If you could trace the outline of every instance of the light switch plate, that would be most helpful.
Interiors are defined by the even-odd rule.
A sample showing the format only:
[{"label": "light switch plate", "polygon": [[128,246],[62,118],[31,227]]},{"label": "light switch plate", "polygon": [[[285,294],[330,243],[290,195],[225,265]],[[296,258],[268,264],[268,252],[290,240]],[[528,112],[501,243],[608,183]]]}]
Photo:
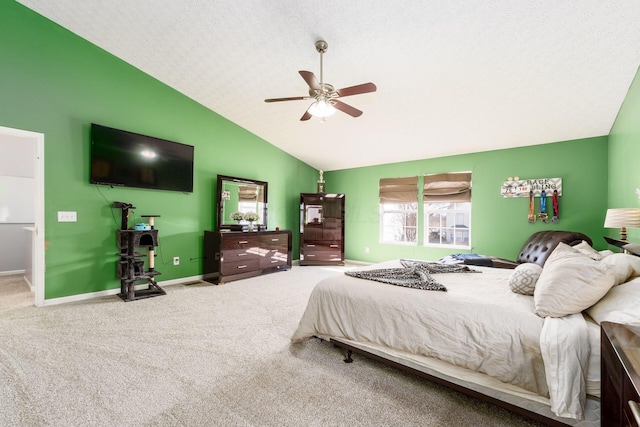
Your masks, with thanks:
[{"label": "light switch plate", "polygon": [[73,211],[58,211],[58,222],[77,222],[77,212]]}]

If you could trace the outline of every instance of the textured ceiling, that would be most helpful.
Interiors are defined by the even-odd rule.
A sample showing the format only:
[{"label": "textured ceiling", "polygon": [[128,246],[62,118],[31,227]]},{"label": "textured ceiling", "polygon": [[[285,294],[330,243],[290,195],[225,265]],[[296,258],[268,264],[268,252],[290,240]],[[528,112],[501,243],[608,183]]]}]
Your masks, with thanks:
[{"label": "textured ceiling", "polygon": [[[568,140],[608,134],[640,63],[640,0],[482,0],[392,1],[336,0],[17,0],[23,4],[181,92],[317,169],[331,170]],[[316,118],[302,123],[299,119],[312,101],[264,103],[265,98],[307,95],[307,87],[297,70],[310,70],[319,77],[320,60],[313,44],[322,38],[330,45],[324,57],[324,80],[338,88],[374,81],[378,92],[341,99],[365,113],[356,119],[339,111],[323,123]]]}]

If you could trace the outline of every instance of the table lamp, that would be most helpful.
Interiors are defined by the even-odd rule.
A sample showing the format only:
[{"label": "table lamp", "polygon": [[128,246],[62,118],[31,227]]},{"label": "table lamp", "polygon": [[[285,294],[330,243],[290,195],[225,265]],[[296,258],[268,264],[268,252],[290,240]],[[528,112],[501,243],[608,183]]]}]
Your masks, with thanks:
[{"label": "table lamp", "polygon": [[627,232],[626,228],[640,228],[640,208],[615,208],[613,209],[608,209],[606,214],[604,226],[606,228],[620,228],[620,241],[627,241]]}]

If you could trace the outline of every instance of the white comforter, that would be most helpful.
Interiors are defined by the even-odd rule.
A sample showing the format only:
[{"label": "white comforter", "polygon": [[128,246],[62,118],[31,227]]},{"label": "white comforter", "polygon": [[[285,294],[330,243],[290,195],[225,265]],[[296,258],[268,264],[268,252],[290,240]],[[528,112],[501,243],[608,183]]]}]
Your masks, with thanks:
[{"label": "white comforter", "polygon": [[[550,319],[546,320],[534,314],[534,298],[510,292],[507,282],[511,270],[476,267],[483,273],[450,273],[432,275],[447,288],[448,292],[430,291],[407,288],[341,275],[320,281],[314,289],[299,325],[291,340],[295,342],[315,336],[342,338],[364,343],[372,343],[411,353],[439,359],[452,364],[485,374],[543,396],[549,396],[556,415],[581,419],[585,399],[584,378],[589,351],[585,319]],[[399,259],[367,267],[372,268],[401,268]],[[566,337],[578,337],[571,340]]]}]

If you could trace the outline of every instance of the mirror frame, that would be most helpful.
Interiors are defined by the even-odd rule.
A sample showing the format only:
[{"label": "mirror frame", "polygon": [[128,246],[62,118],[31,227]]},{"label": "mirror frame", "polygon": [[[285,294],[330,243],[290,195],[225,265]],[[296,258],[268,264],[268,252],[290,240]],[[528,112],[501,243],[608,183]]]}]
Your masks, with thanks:
[{"label": "mirror frame", "polygon": [[263,187],[264,201],[264,207],[262,213],[262,223],[258,224],[267,228],[268,183],[267,182],[224,175],[217,175],[217,217],[216,219],[218,230],[230,230],[237,224],[223,224],[223,211],[224,206],[222,198],[222,194],[223,182],[228,181],[240,184],[251,184]]}]

